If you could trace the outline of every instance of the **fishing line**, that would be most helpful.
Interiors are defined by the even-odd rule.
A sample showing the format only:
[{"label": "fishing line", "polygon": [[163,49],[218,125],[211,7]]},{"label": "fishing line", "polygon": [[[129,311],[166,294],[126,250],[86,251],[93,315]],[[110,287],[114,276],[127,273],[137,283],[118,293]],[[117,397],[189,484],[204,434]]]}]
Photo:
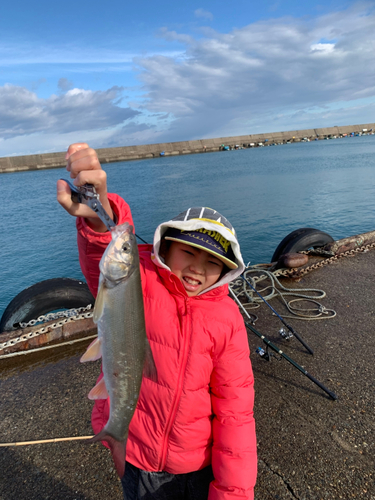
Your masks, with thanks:
[{"label": "fishing line", "polygon": [[145,244],[149,244],[147,242],[135,233],[134,233],[136,237],[140,240]]}]

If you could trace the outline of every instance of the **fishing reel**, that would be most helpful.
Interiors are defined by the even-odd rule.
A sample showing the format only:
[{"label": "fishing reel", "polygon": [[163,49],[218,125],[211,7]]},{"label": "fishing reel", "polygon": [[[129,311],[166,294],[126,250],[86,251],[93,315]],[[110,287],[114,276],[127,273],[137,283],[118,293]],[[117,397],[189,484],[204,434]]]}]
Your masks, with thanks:
[{"label": "fishing reel", "polygon": [[279,362],[282,358],[277,356],[276,354],[271,351],[270,352],[267,345],[265,350],[261,347],[257,347],[255,352],[262,358],[266,360],[266,361],[270,361],[272,356],[273,357],[276,358]]},{"label": "fishing reel", "polygon": [[286,331],[283,327],[281,328],[280,329],[278,333],[281,335],[282,339],[283,338],[287,340],[288,340],[293,337],[293,335],[290,331]]}]

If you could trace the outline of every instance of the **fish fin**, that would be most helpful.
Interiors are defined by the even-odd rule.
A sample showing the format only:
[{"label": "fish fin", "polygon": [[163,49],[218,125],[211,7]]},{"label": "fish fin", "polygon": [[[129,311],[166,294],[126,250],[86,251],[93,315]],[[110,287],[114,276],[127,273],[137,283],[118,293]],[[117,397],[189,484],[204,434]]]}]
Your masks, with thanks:
[{"label": "fish fin", "polygon": [[94,323],[98,322],[103,313],[104,307],[104,301],[105,295],[104,291],[105,289],[104,280],[103,280],[101,275],[100,275],[98,292],[95,301],[94,309],[93,314],[93,319]]},{"label": "fish fin", "polygon": [[86,351],[82,356],[80,359],[80,362],[94,361],[100,359],[102,356],[101,340],[97,337],[93,342],[92,341],[86,350]]},{"label": "fish fin", "polygon": [[120,479],[123,477],[125,470],[126,448],[127,437],[123,440],[119,441],[108,434],[104,428],[101,432],[88,441],[89,442],[105,441],[108,445],[110,449],[116,470]]},{"label": "fish fin", "polygon": [[157,371],[152,352],[152,351],[148,340],[146,336],[145,353],[145,358],[143,370],[143,374],[145,377],[157,382]]},{"label": "fish fin", "polygon": [[105,383],[104,376],[91,390],[88,395],[88,399],[92,400],[101,399],[106,399],[109,397],[107,389]]}]

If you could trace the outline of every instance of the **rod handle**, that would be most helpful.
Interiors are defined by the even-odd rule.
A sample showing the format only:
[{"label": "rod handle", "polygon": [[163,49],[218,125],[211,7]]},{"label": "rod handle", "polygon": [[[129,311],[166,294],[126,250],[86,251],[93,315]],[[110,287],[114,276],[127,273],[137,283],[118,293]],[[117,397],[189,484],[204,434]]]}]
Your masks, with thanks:
[{"label": "rod handle", "polygon": [[312,381],[317,385],[325,392],[329,395],[331,399],[336,400],[338,399],[338,396],[333,392],[328,389],[320,382],[314,377],[307,372],[305,372],[305,375]]}]

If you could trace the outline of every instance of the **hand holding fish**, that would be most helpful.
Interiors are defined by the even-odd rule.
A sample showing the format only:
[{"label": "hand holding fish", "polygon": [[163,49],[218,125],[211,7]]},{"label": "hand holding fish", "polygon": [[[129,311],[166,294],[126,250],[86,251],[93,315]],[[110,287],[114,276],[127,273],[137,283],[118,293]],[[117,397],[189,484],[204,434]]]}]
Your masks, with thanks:
[{"label": "hand holding fish", "polygon": [[[87,183],[94,185],[96,191],[99,195],[100,200],[103,207],[110,217],[113,218],[113,213],[107,195],[107,177],[105,172],[101,167],[98,157],[94,149],[90,148],[86,143],[76,143],[69,146],[66,156],[67,161],[67,165],[66,169],[70,172],[70,177],[74,179],[73,183],[77,186],[81,186]],[[71,192],[67,183],[62,180],[57,180],[57,200],[66,211],[73,216],[86,218],[88,225],[97,232],[103,232],[108,231],[106,227],[94,212],[88,207],[82,204],[74,203],[71,198]]]}]

